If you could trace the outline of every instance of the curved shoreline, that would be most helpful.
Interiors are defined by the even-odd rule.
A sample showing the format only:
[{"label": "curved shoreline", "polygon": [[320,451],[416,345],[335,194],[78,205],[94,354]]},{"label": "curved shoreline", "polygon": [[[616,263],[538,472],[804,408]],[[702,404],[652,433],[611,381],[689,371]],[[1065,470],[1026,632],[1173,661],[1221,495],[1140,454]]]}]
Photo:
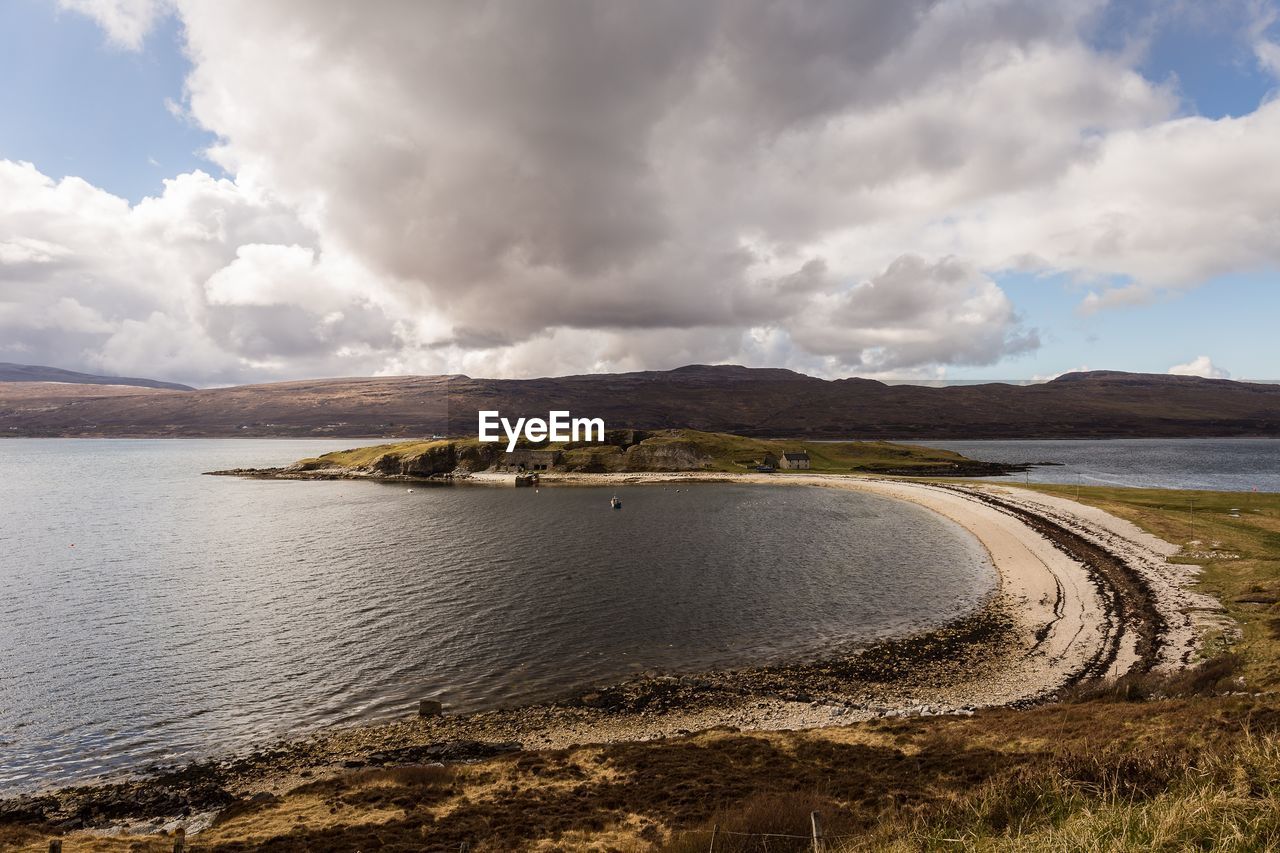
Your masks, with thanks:
[{"label": "curved shoreline", "polygon": [[1002,484],[929,483],[900,479],[820,474],[552,474],[543,477],[545,486],[710,481],[805,485],[865,492],[919,505],[966,529],[985,548],[999,577],[997,607],[1015,623],[1013,656],[1017,669],[984,689],[980,705],[996,705],[1039,700],[1076,681],[1087,678],[1122,675],[1134,670],[1169,669],[1188,664],[1198,635],[1218,622],[1206,614],[1222,610],[1215,600],[1187,589],[1198,573],[1198,567],[1170,564],[1167,559],[1179,549],[1123,521],[1085,505]]},{"label": "curved shoreline", "polygon": [[142,803],[153,786],[189,791],[183,806],[197,815],[186,821],[191,832],[230,801],[264,791],[283,792],[306,780],[354,767],[480,758],[503,751],[665,738],[718,727],[754,730],[817,728],[886,716],[971,713],[975,708],[1041,702],[1080,679],[1189,664],[1196,639],[1213,621],[1216,602],[1186,589],[1197,568],[1167,563],[1176,548],[1114,517],[1072,502],[998,484],[944,484],[836,475],[662,474],[562,474],[545,476],[544,485],[588,485],[698,481],[785,483],[861,491],[918,504],[965,528],[984,546],[999,576],[999,590],[986,607],[943,628],[812,663],[752,668],[682,677],[658,676],[590,690],[562,702],[328,730],[277,744],[241,758],[201,763],[139,781],[85,787],[69,802],[107,798]]}]

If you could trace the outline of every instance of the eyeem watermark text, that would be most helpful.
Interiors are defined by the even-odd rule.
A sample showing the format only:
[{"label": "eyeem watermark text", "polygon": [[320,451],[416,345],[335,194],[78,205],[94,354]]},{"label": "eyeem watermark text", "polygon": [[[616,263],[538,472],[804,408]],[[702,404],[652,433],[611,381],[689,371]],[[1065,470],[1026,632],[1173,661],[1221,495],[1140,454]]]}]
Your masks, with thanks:
[{"label": "eyeem watermark text", "polygon": [[480,410],[478,414],[478,433],[480,442],[489,443],[502,441],[499,428],[506,434],[508,452],[514,451],[521,434],[529,442],[535,443],[547,440],[555,442],[603,442],[605,430],[603,418],[572,418],[569,411],[550,411],[547,419],[537,418],[519,418],[513,423],[495,410]]}]

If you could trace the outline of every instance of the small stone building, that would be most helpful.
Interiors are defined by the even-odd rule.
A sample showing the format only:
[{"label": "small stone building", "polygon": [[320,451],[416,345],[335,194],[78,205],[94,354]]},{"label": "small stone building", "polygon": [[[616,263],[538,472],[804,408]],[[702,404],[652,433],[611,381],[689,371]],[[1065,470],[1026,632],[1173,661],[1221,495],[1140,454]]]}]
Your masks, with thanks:
[{"label": "small stone building", "polygon": [[521,473],[530,472],[542,472],[550,470],[561,463],[561,452],[556,450],[518,449],[511,452],[504,452],[499,464],[499,470],[507,472]]},{"label": "small stone building", "polygon": [[779,468],[786,470],[805,470],[810,469],[810,456],[804,451],[783,453],[781,458]]}]

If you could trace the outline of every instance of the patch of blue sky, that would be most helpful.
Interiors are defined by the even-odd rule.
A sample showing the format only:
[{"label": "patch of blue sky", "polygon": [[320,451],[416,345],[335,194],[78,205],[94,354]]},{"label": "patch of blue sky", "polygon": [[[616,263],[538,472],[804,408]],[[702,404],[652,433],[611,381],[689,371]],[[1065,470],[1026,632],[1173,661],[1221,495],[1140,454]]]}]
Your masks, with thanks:
[{"label": "patch of blue sky", "polygon": [[1086,295],[1098,286],[1075,284],[1065,275],[1004,274],[994,277],[1014,304],[1025,325],[1040,330],[1040,347],[1033,352],[986,367],[951,367],[947,372],[951,379],[1000,379],[1046,377],[1081,368],[1101,369],[1116,368],[1139,372],[1160,373],[1204,355],[1238,379],[1280,379],[1280,348],[1259,346],[1259,341],[1275,340],[1274,318],[1280,315],[1280,271],[1272,270],[1221,276],[1192,289],[1172,291],[1147,302],[1084,313],[1080,309]]},{"label": "patch of blue sky", "polygon": [[[1255,3],[1250,0],[1216,0],[1212,3],[1172,3],[1167,0],[1116,0],[1108,5],[1090,34],[1094,46],[1117,53],[1137,44],[1142,44],[1137,70],[1154,83],[1171,83],[1182,100],[1183,112],[1213,118],[1249,114],[1276,92],[1277,79],[1255,56],[1252,42],[1253,28],[1264,10],[1276,4]],[[1272,36],[1280,27],[1271,26]]]},{"label": "patch of blue sky", "polygon": [[198,168],[219,176],[222,172],[200,154],[215,141],[213,135],[171,111],[169,104],[181,104],[189,62],[183,52],[182,24],[172,16],[161,20],[138,52],[111,45],[97,24],[83,15],[59,9],[51,0],[5,0],[0,5],[0,158],[31,162],[41,171],[56,179],[71,174],[133,202],[162,191],[162,180]]}]

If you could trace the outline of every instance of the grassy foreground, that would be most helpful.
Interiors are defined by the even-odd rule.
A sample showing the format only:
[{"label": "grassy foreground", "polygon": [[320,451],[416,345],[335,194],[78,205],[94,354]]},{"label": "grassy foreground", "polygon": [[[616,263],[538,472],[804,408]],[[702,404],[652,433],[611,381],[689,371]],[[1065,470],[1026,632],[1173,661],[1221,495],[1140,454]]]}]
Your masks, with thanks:
[{"label": "grassy foreground", "polygon": [[[1273,693],[1280,680],[1280,495],[1083,488],[1078,497],[1184,546],[1188,561],[1204,566],[1203,589],[1216,595],[1242,627],[1244,640],[1217,650],[1199,669],[1173,678],[1139,677],[1114,685],[1084,685],[1063,703],[1020,711],[998,708],[969,717],[890,719],[808,732],[748,733],[718,730],[665,741],[522,753],[469,765],[365,770],[303,785],[281,797],[256,802],[193,839],[189,849],[215,851],[458,851],[560,850],[689,853],[713,849],[719,853],[810,851],[809,814],[820,812],[827,832],[826,853],[862,851],[1085,851],[1280,850],[1280,702]],[[173,838],[75,838],[66,850],[169,851]],[[48,838],[33,829],[0,827],[0,843],[43,852]],[[1074,498],[1076,487],[1034,486]]]},{"label": "grassy foreground", "polygon": [[[828,836],[827,853],[888,850],[1093,851],[1268,850],[1280,845],[1280,713],[1265,699],[1239,696],[1189,697],[1140,702],[1093,699],[1024,711],[993,710],[971,718],[898,719],[806,732],[748,733],[717,731],[666,741],[526,753],[474,764],[362,770],[302,785],[284,796],[250,804],[190,841],[189,849],[204,851],[457,851],[465,841],[472,851],[556,850],[691,853],[709,850],[713,829],[719,827],[715,851],[810,851],[809,812],[821,813]],[[67,838],[67,851],[172,851],[172,837],[94,837],[78,834]],[[14,827],[7,838],[28,851],[45,851],[48,835]],[[1225,686],[1213,676],[1185,684],[1185,689],[1212,692]]]}]

